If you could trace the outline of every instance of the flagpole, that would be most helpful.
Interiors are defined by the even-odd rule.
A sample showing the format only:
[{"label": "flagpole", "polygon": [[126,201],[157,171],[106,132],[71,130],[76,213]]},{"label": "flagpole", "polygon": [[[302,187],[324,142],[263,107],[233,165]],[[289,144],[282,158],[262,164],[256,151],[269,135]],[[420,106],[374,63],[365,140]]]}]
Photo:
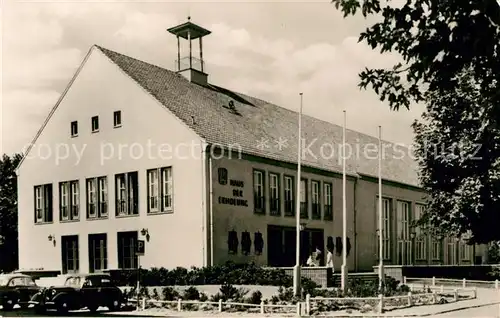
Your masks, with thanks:
[{"label": "flagpole", "polygon": [[296,263],[294,269],[293,276],[294,292],[295,296],[301,296],[301,288],[300,259],[300,240],[301,236],[300,215],[300,198],[301,170],[301,144],[302,122],[303,95],[303,93],[300,93],[300,106],[298,122],[298,154],[297,180],[296,205]]},{"label": "flagpole", "polygon": [[342,198],[343,212],[342,210],[343,216],[343,228],[342,245],[343,243],[342,254],[343,260],[341,270],[341,287],[342,291],[346,291],[347,279],[347,253],[346,249],[347,245],[347,219],[346,196],[346,112],[344,109],[343,114],[344,118],[343,119],[343,149],[342,153],[343,179],[343,193]]},{"label": "flagpole", "polygon": [[381,130],[381,126],[379,126],[378,129],[379,154],[378,159],[378,190],[379,194],[378,199],[378,207],[379,213],[378,217],[379,239],[379,265],[378,269],[379,285],[379,290],[382,291],[384,278],[383,259],[383,222],[382,199],[382,177],[381,173],[382,169],[382,153]]}]

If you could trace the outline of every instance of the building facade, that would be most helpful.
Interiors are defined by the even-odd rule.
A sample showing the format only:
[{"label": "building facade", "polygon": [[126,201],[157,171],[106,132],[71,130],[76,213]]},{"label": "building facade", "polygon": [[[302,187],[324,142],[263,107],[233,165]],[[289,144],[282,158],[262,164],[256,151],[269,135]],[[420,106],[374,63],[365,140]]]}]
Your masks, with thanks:
[{"label": "building facade", "polygon": [[[295,262],[295,223],[296,205],[300,204],[302,263],[316,247],[324,253],[330,249],[335,255],[335,267],[340,268],[342,248],[347,248],[349,271],[367,271],[378,262],[378,209],[377,160],[356,156],[348,159],[346,190],[348,246],[342,247],[342,176],[337,154],[328,158],[315,156],[323,144],[340,145],[341,127],[304,115],[305,135],[316,140],[304,156],[301,179],[301,193],[297,197],[297,113],[248,96],[209,84],[202,57],[197,68],[190,53],[188,67],[181,66],[174,72],[94,45],[36,136],[18,169],[18,180],[20,268],[27,270],[41,269],[65,272],[91,272],[114,269],[205,266],[230,260],[272,266],[293,266]],[[408,157],[395,158],[393,145],[384,141],[390,156],[383,161],[383,225],[384,257],[387,264],[470,264],[474,262],[475,248],[451,239],[434,240],[413,227],[425,205],[425,194],[418,186],[415,163]],[[180,39],[199,40],[211,32],[188,22],[169,30]],[[348,130],[347,141],[364,145],[377,142],[375,138]],[[289,146],[262,147],[261,138],[287,141]],[[139,240],[145,240],[145,254],[139,257],[135,254]]]}]

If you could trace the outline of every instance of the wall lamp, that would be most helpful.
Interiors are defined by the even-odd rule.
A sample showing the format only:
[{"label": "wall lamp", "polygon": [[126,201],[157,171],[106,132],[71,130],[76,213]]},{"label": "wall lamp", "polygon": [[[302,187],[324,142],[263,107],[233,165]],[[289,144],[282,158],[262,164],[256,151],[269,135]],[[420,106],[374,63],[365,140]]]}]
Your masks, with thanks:
[{"label": "wall lamp", "polygon": [[302,231],[306,229],[306,227],[307,223],[303,222],[305,223],[300,223],[300,231]]},{"label": "wall lamp", "polygon": [[413,240],[414,238],[415,240],[416,234],[415,232],[411,232],[410,234],[410,238]]},{"label": "wall lamp", "polygon": [[148,229],[144,228],[141,231],[141,235],[146,237],[146,241],[149,242],[150,238],[150,235]]},{"label": "wall lamp", "polygon": [[52,234],[48,236],[48,240],[49,242],[53,242],[54,247],[56,244],[56,238],[54,234]]}]

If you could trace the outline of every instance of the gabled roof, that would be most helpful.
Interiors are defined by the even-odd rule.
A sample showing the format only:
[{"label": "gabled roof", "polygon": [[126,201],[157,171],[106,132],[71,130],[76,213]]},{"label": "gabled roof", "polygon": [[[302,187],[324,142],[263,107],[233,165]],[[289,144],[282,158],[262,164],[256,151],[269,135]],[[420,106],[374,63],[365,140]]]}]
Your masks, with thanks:
[{"label": "gabled roof", "polygon": [[[206,87],[192,83],[177,73],[143,61],[97,46],[107,57],[169,110],[209,143],[224,146],[239,145],[244,153],[297,164],[298,126],[298,113],[259,99],[212,85]],[[306,147],[313,143],[309,148],[314,155],[306,154],[302,165],[334,172],[342,173],[342,162],[339,155],[342,143],[342,127],[304,114],[302,120],[302,129]],[[384,141],[385,154],[382,161],[382,177],[386,180],[419,187],[416,162],[409,155],[407,148]],[[378,160],[375,153],[371,149],[367,156],[354,154],[347,159],[346,172],[351,175],[378,176]],[[351,145],[353,152],[367,144],[378,145],[378,138],[347,129],[346,142]],[[285,148],[278,149],[276,141],[286,140]],[[231,111],[227,106],[232,99],[236,111]],[[268,140],[267,147],[262,147],[261,140]],[[335,152],[332,159],[331,150],[330,145],[334,145]],[[404,151],[406,155],[402,155],[398,151]]]},{"label": "gabled roof", "polygon": [[[232,148],[248,154],[289,163],[297,164],[298,126],[298,113],[256,98],[213,85],[203,86],[192,83],[177,73],[96,45],[92,48],[97,48],[140,86],[208,143]],[[311,150],[312,155],[307,151],[301,165],[342,174],[342,164],[340,153],[342,142],[342,127],[307,115],[302,115],[302,135],[305,140],[305,147]],[[408,153],[408,149],[398,145],[383,141],[385,154],[382,161],[382,179],[416,187],[420,186],[417,173],[418,166]],[[378,138],[347,129],[346,141],[354,151],[370,144],[369,157],[362,154],[348,156],[345,173],[354,176],[378,177],[378,164],[377,153],[373,151],[373,147],[378,145]],[[91,48],[75,75],[33,140],[33,145],[53,113],[90,55],[95,50]],[[277,147],[277,141],[282,141],[282,148]],[[231,100],[234,106],[234,111],[228,105]],[[30,147],[22,158],[28,154]]]}]

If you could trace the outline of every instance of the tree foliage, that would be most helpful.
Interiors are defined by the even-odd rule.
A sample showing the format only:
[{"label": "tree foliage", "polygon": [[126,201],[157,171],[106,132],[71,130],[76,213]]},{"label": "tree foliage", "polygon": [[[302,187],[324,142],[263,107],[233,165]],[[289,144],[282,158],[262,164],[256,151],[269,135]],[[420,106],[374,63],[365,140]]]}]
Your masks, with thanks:
[{"label": "tree foliage", "polygon": [[10,157],[4,154],[0,161],[0,271],[8,272],[17,269],[18,263],[18,238],[17,197],[17,178],[15,170],[21,159],[21,155],[17,154]]},{"label": "tree foliage", "polygon": [[401,56],[400,62],[387,69],[366,69],[360,73],[360,88],[371,87],[383,101],[388,101],[391,109],[409,108],[412,103],[421,103],[427,105],[422,120],[414,123],[421,184],[429,195],[429,205],[422,223],[430,224],[434,230],[446,235],[458,235],[469,234],[471,243],[484,243],[500,239],[498,228],[500,221],[500,96],[498,86],[500,78],[500,6],[496,0],[415,0],[384,2],[377,0],[333,0],[334,5],[346,16],[360,14],[366,17],[371,15],[379,17],[378,21],[361,33],[358,39],[381,52],[396,52]]}]

